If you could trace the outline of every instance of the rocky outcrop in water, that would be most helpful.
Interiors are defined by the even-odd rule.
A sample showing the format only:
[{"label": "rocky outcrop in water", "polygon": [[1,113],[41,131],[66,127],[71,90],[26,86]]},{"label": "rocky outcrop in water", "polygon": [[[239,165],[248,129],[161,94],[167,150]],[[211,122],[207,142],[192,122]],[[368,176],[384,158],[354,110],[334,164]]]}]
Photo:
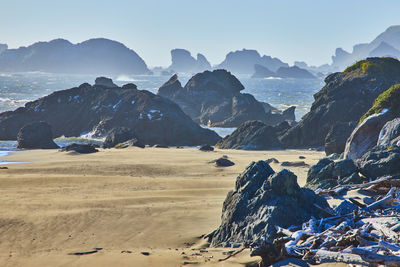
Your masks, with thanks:
[{"label": "rocky outcrop in water", "polygon": [[59,148],[57,144],[53,141],[53,135],[51,127],[48,123],[41,121],[35,122],[27,124],[20,129],[17,136],[18,148],[23,149],[54,149]]},{"label": "rocky outcrop in water", "polygon": [[208,125],[215,127],[236,127],[245,122],[251,120],[259,120],[269,125],[274,125],[285,120],[294,120],[294,106],[281,113],[265,112],[265,104],[258,101],[250,94],[240,93],[244,88],[238,79],[230,73],[225,70],[216,70],[211,72],[207,71],[197,74],[190,79],[183,88],[176,74],[162,86],[158,89],[158,95],[166,97],[177,103],[182,109],[187,114],[195,121],[201,124]]},{"label": "rocky outcrop in water", "polygon": [[234,190],[229,192],[224,202],[222,211],[221,224],[214,234],[211,240],[211,246],[228,246],[243,244],[250,244],[258,240],[262,237],[270,241],[274,239],[276,232],[276,226],[287,228],[287,227],[308,221],[311,217],[320,218],[324,216],[323,211],[315,207],[315,203],[322,208],[329,208],[329,206],[324,198],[317,196],[312,190],[304,188],[300,188],[297,182],[297,177],[291,172],[284,169],[276,174],[265,161],[258,161],[250,164],[243,173],[238,176]]},{"label": "rocky outcrop in water", "polygon": [[306,79],[315,79],[316,77],[308,71],[304,69],[302,69],[296,66],[291,66],[293,67],[280,67],[276,72],[277,77],[286,78]]},{"label": "rocky outcrop in water", "polygon": [[270,70],[266,67],[258,64],[255,64],[254,67],[254,72],[252,76],[252,78],[264,78],[273,77],[277,77],[277,74],[274,72]]},{"label": "rocky outcrop in water", "polygon": [[[319,147],[324,146],[326,138],[333,125],[340,123],[348,123],[352,125],[359,122],[360,118],[367,112],[375,99],[392,85],[400,82],[400,62],[394,59],[388,58],[370,58],[359,62],[350,67],[343,72],[329,75],[325,80],[326,84],[323,89],[314,95],[315,100],[311,108],[310,112],[306,114],[298,124],[286,132],[280,139],[285,147]],[[342,147],[341,143],[335,146]]]},{"label": "rocky outcrop in water", "polygon": [[173,70],[180,73],[189,73],[198,72],[211,69],[211,65],[208,61],[205,56],[201,54],[197,54],[197,59],[193,58],[190,52],[184,49],[174,49],[171,52],[172,65],[167,69]]},{"label": "rocky outcrop in water", "polygon": [[33,71],[42,71],[52,73],[92,74],[113,74],[117,75],[126,74],[149,74],[150,72],[146,64],[138,54],[121,43],[106,39],[101,38],[97,39],[91,39],[77,44],[73,44],[66,40],[58,39],[47,42],[39,42],[27,47],[21,47],[17,49],[8,49],[0,53],[0,71],[18,72]]},{"label": "rocky outcrop in water", "polygon": [[142,143],[150,145],[158,144],[167,145],[186,145],[215,144],[220,138],[215,132],[202,128],[194,122],[174,103],[169,100],[147,91],[136,90],[134,86],[108,88],[103,86],[83,84],[81,86],[66,90],[58,91],[37,100],[30,102],[14,111],[5,112],[0,114],[0,140],[16,140],[19,129],[26,124],[32,121],[44,121],[51,124],[55,137],[62,136],[70,137],[90,133],[95,137],[106,137],[111,130],[120,127],[131,128],[135,135]]}]

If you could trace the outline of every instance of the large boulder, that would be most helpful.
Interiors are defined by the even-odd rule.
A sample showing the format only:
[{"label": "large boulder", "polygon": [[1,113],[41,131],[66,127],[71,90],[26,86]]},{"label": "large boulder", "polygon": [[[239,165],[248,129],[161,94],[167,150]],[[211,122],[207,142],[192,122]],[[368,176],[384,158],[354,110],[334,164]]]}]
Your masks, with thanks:
[{"label": "large boulder", "polygon": [[392,116],[387,108],[380,113],[372,115],[363,120],[356,128],[352,133],[347,141],[344,153],[344,157],[355,160],[363,155],[377,144],[380,132],[382,128],[388,121],[392,119]]},{"label": "large boulder", "polygon": [[354,122],[358,123],[360,119],[370,108],[374,100],[383,92],[393,85],[400,82],[400,61],[390,58],[368,58],[368,59],[360,61],[342,72],[329,75],[325,80],[326,85],[317,93],[314,96],[315,101],[312,105],[310,112],[306,114],[298,124],[288,131],[280,138],[285,147],[296,148],[319,147],[324,145],[326,137],[332,126],[339,122],[345,123]]},{"label": "large boulder", "polygon": [[187,114],[195,121],[201,124],[216,127],[237,127],[241,124],[249,120],[259,120],[269,125],[273,125],[286,120],[294,120],[294,106],[282,113],[277,112],[265,111],[266,104],[256,100],[253,95],[240,93],[244,88],[238,79],[230,73],[225,70],[215,70],[211,72],[207,71],[197,74],[191,78],[183,88],[176,75],[172,76],[164,85],[159,88],[158,95],[166,97],[178,104],[186,114]]},{"label": "large boulder", "polygon": [[261,150],[278,149],[283,148],[277,137],[277,128],[270,126],[266,125],[260,121],[249,121],[244,123],[239,127],[231,134],[225,137],[218,142],[215,146],[221,149],[232,149],[255,150]]},{"label": "large boulder", "polygon": [[333,187],[339,184],[348,184],[361,183],[362,179],[358,175],[358,169],[356,165],[352,160],[348,159],[342,160],[335,162],[327,158],[323,158],[315,165],[310,168],[308,172],[305,188],[306,187],[314,190],[319,188],[324,189]]},{"label": "large boulder", "polygon": [[383,176],[390,175],[397,176],[395,175],[400,175],[400,147],[395,147],[388,149],[379,147],[375,147],[366,153],[359,159],[357,161],[360,171],[363,175],[369,179],[375,179]]},{"label": "large boulder", "polygon": [[214,234],[211,241],[211,246],[228,246],[242,244],[250,244],[258,240],[261,236],[272,242],[276,234],[276,226],[287,228],[287,227],[300,224],[310,219],[311,217],[320,218],[324,216],[323,212],[319,209],[315,208],[315,203],[323,208],[329,208],[329,206],[324,198],[317,196],[311,189],[300,188],[297,182],[297,177],[291,172],[287,170],[283,170],[275,174],[271,167],[264,161],[258,161],[250,164],[243,173],[238,176],[234,190],[229,192],[223,204],[221,224]]},{"label": "large boulder", "polygon": [[133,130],[137,139],[148,145],[160,144],[170,146],[194,146],[204,144],[215,144],[220,138],[215,132],[201,127],[194,122],[172,101],[147,91],[126,89],[118,87],[110,88],[94,85],[84,84],[80,86],[66,90],[58,91],[37,100],[30,102],[14,111],[5,112],[0,114],[0,140],[15,140],[20,128],[31,121],[45,121],[51,124],[55,137],[62,136],[70,137],[80,136],[84,133],[89,133],[95,137],[105,137],[113,128],[125,127]]},{"label": "large boulder", "polygon": [[17,138],[18,144],[18,148],[25,149],[54,149],[59,148],[57,144],[53,141],[53,135],[51,127],[48,123],[43,121],[35,122],[26,125],[21,128],[18,133]]}]

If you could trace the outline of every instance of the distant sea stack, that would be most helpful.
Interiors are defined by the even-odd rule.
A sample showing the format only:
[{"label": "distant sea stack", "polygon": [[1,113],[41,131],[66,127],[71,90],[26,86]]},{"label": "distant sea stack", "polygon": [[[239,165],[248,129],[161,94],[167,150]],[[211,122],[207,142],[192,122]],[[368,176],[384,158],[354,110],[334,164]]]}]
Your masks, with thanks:
[{"label": "distant sea stack", "polygon": [[316,77],[308,71],[297,66],[287,67],[281,67],[275,72],[274,72],[263,66],[258,64],[257,63],[254,67],[255,71],[253,75],[252,74],[252,78],[264,78],[273,77],[284,78],[305,79],[315,79]]},{"label": "distant sea stack", "polygon": [[74,88],[55,92],[49,95],[28,103],[14,111],[5,112],[0,114],[0,140],[16,140],[19,130],[25,125],[34,121],[43,121],[50,124],[55,137],[63,136],[70,137],[75,137],[90,133],[95,137],[105,137],[115,129],[123,127],[130,131],[129,139],[134,138],[146,145],[160,144],[166,146],[191,146],[205,144],[214,145],[220,138],[215,132],[201,127],[190,119],[176,104],[165,98],[146,91],[137,90],[135,84],[128,84],[118,88],[110,79],[103,78],[96,79],[96,84],[92,86],[86,83]]},{"label": "distant sea stack", "polygon": [[[341,134],[350,134],[361,118],[370,108],[374,100],[383,92],[393,85],[400,82],[400,62],[392,58],[370,58],[360,61],[349,67],[343,72],[331,74],[325,80],[326,85],[320,91],[314,95],[315,100],[309,113],[307,113],[297,125],[287,131],[280,139],[285,147],[318,147],[323,146],[328,140],[330,148],[334,148],[338,151],[330,150],[333,153],[339,153],[343,152],[346,140],[348,136],[340,137]],[[336,137],[334,136],[339,136],[340,142],[336,144],[332,143]],[[327,138],[327,134],[335,138]]]},{"label": "distant sea stack", "polygon": [[281,67],[289,67],[289,65],[283,62],[277,58],[273,58],[269,56],[262,56],[255,50],[249,50],[243,49],[243,50],[227,53],[225,60],[216,67],[220,69],[225,69],[230,71],[236,74],[246,74],[250,75],[254,73],[254,66],[257,64],[265,67],[273,72],[277,71]]},{"label": "distant sea stack", "polygon": [[205,70],[209,70],[211,69],[211,65],[208,61],[205,56],[201,54],[197,54],[197,59],[193,58],[190,52],[184,49],[174,49],[172,50],[171,51],[171,57],[172,63],[170,67],[167,69],[172,70],[173,70],[180,73],[187,73],[200,72]]},{"label": "distant sea stack", "polygon": [[0,44],[0,54],[7,50],[8,49],[8,45],[6,44]]},{"label": "distant sea stack", "polygon": [[81,43],[75,44],[63,39],[58,39],[47,42],[39,42],[27,47],[21,47],[17,49],[7,49],[0,53],[0,71],[20,72],[29,71],[40,71],[54,73],[85,74],[103,74],[107,75],[128,74],[149,74],[150,72],[146,64],[138,54],[121,43],[103,38],[86,40]]},{"label": "distant sea stack", "polygon": [[198,73],[191,78],[183,88],[176,74],[162,86],[158,89],[158,94],[171,100],[178,104],[186,114],[187,114],[195,121],[201,124],[216,127],[238,127],[243,123],[250,120],[259,120],[268,125],[274,125],[286,120],[295,120],[294,108],[290,108],[282,113],[272,113],[272,109],[270,105],[257,101],[252,95],[240,92],[245,88],[238,79],[228,71],[220,69],[221,70],[207,71]]}]

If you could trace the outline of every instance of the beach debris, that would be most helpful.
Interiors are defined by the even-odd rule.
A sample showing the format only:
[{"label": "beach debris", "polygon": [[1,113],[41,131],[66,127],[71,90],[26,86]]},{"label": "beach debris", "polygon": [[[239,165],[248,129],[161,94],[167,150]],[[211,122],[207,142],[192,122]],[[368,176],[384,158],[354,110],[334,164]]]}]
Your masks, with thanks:
[{"label": "beach debris", "polygon": [[304,156],[299,156],[299,159],[306,159],[306,157]]},{"label": "beach debris", "polygon": [[398,176],[387,176],[368,183],[349,185],[341,185],[328,189],[318,189],[316,193],[327,198],[331,198],[343,194],[348,191],[361,191],[371,195],[366,202],[349,197],[333,210],[326,211],[332,215],[322,219],[311,218],[308,222],[296,226],[285,228],[276,226],[277,233],[275,238],[272,242],[261,236],[259,240],[250,245],[251,256],[259,256],[262,260],[260,266],[267,266],[289,258],[298,258],[313,264],[336,262],[366,266],[400,266],[400,180]]},{"label": "beach debris", "polygon": [[209,145],[204,145],[200,146],[199,150],[202,151],[214,151],[214,147],[213,147]]},{"label": "beach debris", "polygon": [[150,254],[150,252],[141,252],[142,255],[149,256]]},{"label": "beach debris", "polygon": [[101,248],[94,248],[93,250],[81,252],[76,252],[68,253],[68,255],[78,255],[76,256],[88,255],[96,253],[101,250],[103,249]]},{"label": "beach debris", "polygon": [[170,148],[166,145],[158,144],[156,144],[152,147],[155,148]]},{"label": "beach debris", "polygon": [[8,169],[8,167],[0,167],[0,169]]},{"label": "beach debris", "polygon": [[272,163],[280,163],[278,162],[280,161],[275,158],[270,158],[265,161],[269,164]]}]

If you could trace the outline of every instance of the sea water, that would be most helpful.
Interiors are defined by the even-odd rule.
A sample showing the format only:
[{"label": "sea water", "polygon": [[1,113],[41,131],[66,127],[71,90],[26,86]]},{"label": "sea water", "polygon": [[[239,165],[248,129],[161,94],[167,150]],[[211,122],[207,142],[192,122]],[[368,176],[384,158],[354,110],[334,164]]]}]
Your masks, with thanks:
[{"label": "sea water", "polygon": [[[40,72],[27,72],[23,73],[0,73],[0,112],[12,110],[25,105],[26,103],[47,95],[55,91],[67,89],[78,86],[83,83],[87,82],[93,85],[96,76],[92,75],[82,75],[52,74]],[[296,106],[296,120],[300,120],[302,116],[308,112],[314,99],[313,95],[323,87],[323,79],[282,79],[276,78],[254,79],[247,77],[237,76],[245,88],[242,92],[254,95],[257,100],[266,102],[282,110],[292,106]],[[133,83],[137,85],[139,90],[146,90],[156,93],[159,87],[171,77],[165,76],[131,75],[118,75],[112,78],[115,84],[121,86],[127,83]],[[79,138],[60,138],[55,140],[59,145],[64,146],[73,142],[84,143],[89,142],[86,138],[77,137]],[[0,142],[0,151],[11,151],[16,150],[16,142],[3,142]],[[211,128],[223,137],[230,134],[235,128]],[[180,75],[179,79],[183,85],[191,78],[189,76]],[[90,142],[97,142],[102,140],[90,140]]]}]

